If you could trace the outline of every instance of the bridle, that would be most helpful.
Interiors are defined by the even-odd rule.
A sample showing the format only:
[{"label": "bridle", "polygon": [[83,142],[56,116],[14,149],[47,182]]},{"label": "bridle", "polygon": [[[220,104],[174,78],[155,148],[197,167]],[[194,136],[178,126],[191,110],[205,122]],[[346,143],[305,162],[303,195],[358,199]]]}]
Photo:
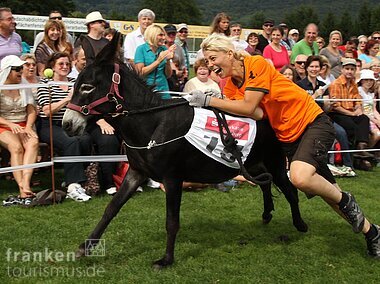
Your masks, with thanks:
[{"label": "bridle", "polygon": [[123,98],[119,92],[120,76],[119,72],[120,68],[119,64],[114,63],[114,72],[112,75],[112,83],[109,92],[103,97],[87,105],[80,106],[72,103],[70,103],[66,106],[70,109],[77,111],[86,116],[91,114],[95,114],[97,115],[102,114],[97,111],[94,108],[104,103],[109,102],[114,102],[116,106],[115,107],[115,112],[118,113],[122,111],[123,107],[119,102],[117,98],[119,98],[123,102]]}]

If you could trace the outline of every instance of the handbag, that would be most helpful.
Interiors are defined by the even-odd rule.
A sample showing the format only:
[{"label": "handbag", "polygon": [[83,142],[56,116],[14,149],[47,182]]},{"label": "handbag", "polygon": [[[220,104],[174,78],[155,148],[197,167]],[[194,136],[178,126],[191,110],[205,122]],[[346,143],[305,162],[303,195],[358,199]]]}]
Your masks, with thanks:
[{"label": "handbag", "polygon": [[116,174],[113,175],[113,180],[117,190],[119,190],[120,187],[129,168],[129,163],[125,161],[121,162],[120,162],[116,171]]}]

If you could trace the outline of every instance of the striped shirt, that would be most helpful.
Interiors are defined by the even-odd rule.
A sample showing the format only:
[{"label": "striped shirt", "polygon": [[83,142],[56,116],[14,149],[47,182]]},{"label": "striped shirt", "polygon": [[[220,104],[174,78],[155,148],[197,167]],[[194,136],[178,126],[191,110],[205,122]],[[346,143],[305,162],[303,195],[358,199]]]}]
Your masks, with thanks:
[{"label": "striped shirt", "polygon": [[[58,84],[56,85],[51,85],[51,91],[52,103],[55,103],[60,101],[68,96],[69,92],[73,87],[71,86],[68,87],[68,90],[63,90]],[[49,88],[47,84],[46,87],[42,87],[38,88],[37,93],[37,102],[38,106],[42,109],[44,106],[49,104]],[[62,121],[63,117],[64,114],[66,110],[66,106],[64,106],[57,112],[53,114],[52,119],[56,121]],[[42,110],[39,114],[39,116],[43,118],[48,118]],[[42,77],[41,82],[42,83],[47,83],[49,79],[43,78]],[[74,82],[75,80],[76,79],[68,78],[69,82]]]}]

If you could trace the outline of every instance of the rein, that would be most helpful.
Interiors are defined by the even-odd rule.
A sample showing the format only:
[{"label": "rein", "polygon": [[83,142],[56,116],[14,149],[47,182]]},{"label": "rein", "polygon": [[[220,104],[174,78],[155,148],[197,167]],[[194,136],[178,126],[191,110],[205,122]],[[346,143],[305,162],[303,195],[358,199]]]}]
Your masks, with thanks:
[{"label": "rein", "polygon": [[242,161],[242,155],[241,151],[237,147],[237,141],[232,135],[229,129],[224,113],[214,108],[212,109],[217,119],[221,140],[227,151],[232,154],[233,157],[237,160],[241,170],[242,175],[248,180],[256,184],[261,185],[266,185],[271,183],[273,178],[270,173],[263,173],[255,177],[251,176],[246,169]]}]

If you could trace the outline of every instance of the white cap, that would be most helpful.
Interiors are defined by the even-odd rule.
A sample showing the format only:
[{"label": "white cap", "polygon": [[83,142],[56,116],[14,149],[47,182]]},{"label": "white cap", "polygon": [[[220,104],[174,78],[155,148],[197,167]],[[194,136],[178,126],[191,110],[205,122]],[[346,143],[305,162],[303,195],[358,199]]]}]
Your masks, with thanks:
[{"label": "white cap", "polygon": [[8,76],[11,71],[11,67],[16,67],[21,66],[27,62],[20,59],[20,58],[15,55],[8,55],[1,60],[0,67],[0,85],[4,84]]},{"label": "white cap", "polygon": [[85,23],[86,25],[93,22],[98,21],[102,21],[106,22],[106,20],[104,19],[99,11],[95,11],[90,13],[86,16]]},{"label": "white cap", "polygon": [[298,34],[299,34],[299,31],[296,29],[292,29],[289,31],[289,35]]},{"label": "white cap", "polygon": [[374,75],[374,71],[368,69],[364,69],[360,71],[360,77],[357,81],[357,83],[364,79],[376,80],[375,76]]},{"label": "white cap", "polygon": [[182,29],[187,29],[188,31],[188,27],[187,24],[183,23],[182,23],[180,24],[179,24],[177,28],[177,32],[178,32]]}]

